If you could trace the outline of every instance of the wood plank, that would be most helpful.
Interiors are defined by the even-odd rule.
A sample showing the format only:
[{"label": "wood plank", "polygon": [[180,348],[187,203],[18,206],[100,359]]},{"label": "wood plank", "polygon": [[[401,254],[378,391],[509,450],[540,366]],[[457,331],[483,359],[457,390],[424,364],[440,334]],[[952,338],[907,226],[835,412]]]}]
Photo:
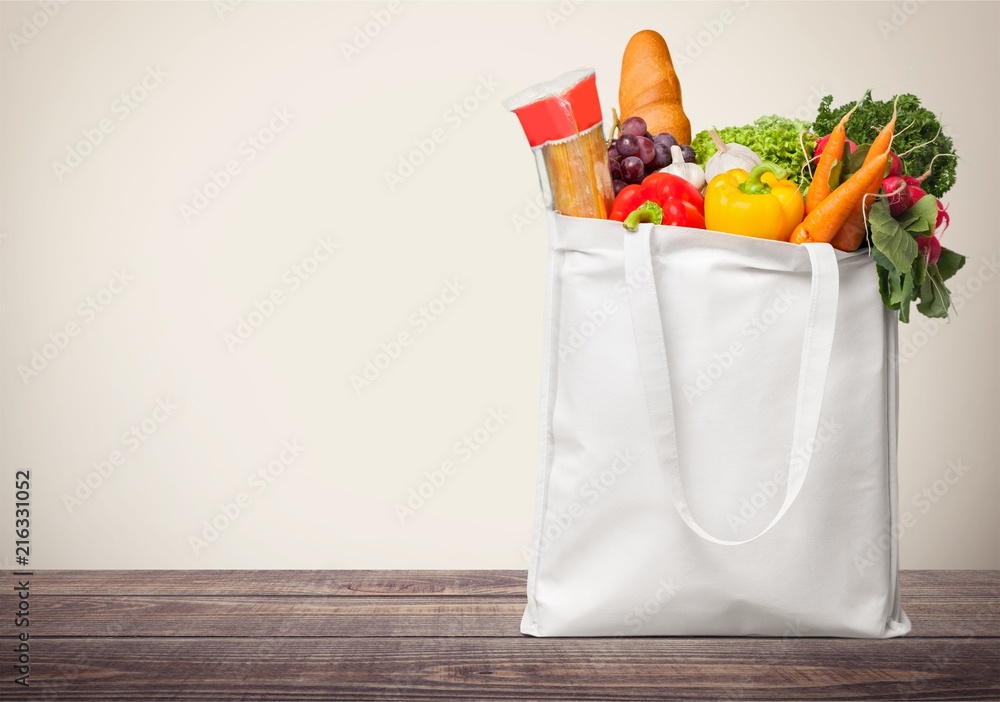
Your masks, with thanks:
[{"label": "wood plank", "polygon": [[[497,636],[520,637],[519,626],[525,603],[524,598],[472,597],[203,597],[49,597],[32,604],[32,631],[44,637],[156,636],[165,637],[244,636],[269,637],[287,636],[376,637],[407,636]],[[13,611],[17,601],[13,596],[0,596],[0,611]],[[0,632],[6,635],[14,634],[12,624],[4,618],[0,620]]]},{"label": "wood plank", "polygon": [[[142,595],[184,596],[189,595],[236,596],[336,595],[343,596],[524,596],[526,587],[526,571],[519,570],[227,570],[37,570],[35,574],[38,587],[33,584],[32,596],[72,594]],[[946,597],[983,597],[1000,598],[1000,570],[905,570],[899,573],[904,594],[918,593]],[[12,571],[1,571],[5,579],[13,579]]]},{"label": "wood plank", "polygon": [[1000,570],[902,570],[899,575],[904,594],[914,594],[931,595],[945,598],[954,596],[961,597],[972,596],[981,597],[1000,598]]},{"label": "wood plank", "polygon": [[[396,596],[525,596],[526,572],[519,570],[236,570],[35,570],[31,596],[54,596],[68,594],[137,595],[185,596],[192,595],[234,596],[255,595],[285,596],[289,595]],[[6,581],[13,578],[12,571],[2,571]]]},{"label": "wood plank", "polygon": [[689,639],[454,639],[412,638],[338,639],[184,639],[134,638],[130,639],[48,639],[33,647],[31,691],[5,683],[7,699],[42,698],[48,694],[72,700],[269,700],[498,699],[638,700],[643,699],[998,699],[1000,655],[994,639],[855,641],[832,639],[781,640]]},{"label": "wood plank", "polygon": [[[77,596],[67,595],[32,601],[32,628],[42,636],[262,636],[319,636],[362,637],[408,636],[458,637],[467,636],[520,637],[519,626],[525,603],[524,595],[516,597],[471,596],[467,597],[391,597],[331,596],[247,597]],[[1000,602],[986,598],[922,596],[904,596],[904,607],[914,624],[910,636],[941,637],[1000,637]],[[0,594],[0,611],[14,611],[17,596]],[[0,634],[13,635],[11,618],[1,618]]]}]

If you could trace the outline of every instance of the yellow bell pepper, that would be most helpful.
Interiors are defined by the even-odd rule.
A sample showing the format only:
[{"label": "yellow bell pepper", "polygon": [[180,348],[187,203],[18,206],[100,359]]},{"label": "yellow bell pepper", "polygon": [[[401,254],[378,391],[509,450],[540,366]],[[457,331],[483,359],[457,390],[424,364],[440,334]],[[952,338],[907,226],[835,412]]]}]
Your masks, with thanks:
[{"label": "yellow bell pepper", "polygon": [[804,199],[796,184],[788,179],[788,171],[770,162],[764,162],[754,167],[750,172],[740,169],[733,169],[715,176],[708,185],[705,192],[705,217],[707,229],[760,238],[788,241],[796,226],[804,219]]}]

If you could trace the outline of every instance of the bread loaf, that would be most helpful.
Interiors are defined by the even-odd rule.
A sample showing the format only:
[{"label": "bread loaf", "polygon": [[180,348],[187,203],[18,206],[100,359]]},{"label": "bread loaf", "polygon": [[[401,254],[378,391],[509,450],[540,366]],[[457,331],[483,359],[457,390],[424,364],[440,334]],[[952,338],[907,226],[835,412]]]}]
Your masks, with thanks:
[{"label": "bread loaf", "polygon": [[619,106],[622,120],[635,116],[641,117],[646,121],[649,132],[654,135],[665,132],[673,135],[680,144],[691,144],[691,123],[683,110],[680,84],[673,66],[666,40],[654,30],[644,30],[635,34],[628,43],[623,56],[619,94]]}]

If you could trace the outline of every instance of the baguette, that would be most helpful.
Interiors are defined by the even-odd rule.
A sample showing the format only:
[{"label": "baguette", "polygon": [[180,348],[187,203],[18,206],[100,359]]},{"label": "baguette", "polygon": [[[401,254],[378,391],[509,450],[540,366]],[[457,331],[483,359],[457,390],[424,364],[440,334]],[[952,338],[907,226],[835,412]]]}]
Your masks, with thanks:
[{"label": "baguette", "polygon": [[680,83],[673,66],[666,40],[654,30],[644,30],[637,33],[629,40],[623,56],[619,94],[619,102],[622,119],[637,116],[645,119],[650,134],[667,133],[672,134],[680,144],[691,144],[691,124],[683,109]]}]

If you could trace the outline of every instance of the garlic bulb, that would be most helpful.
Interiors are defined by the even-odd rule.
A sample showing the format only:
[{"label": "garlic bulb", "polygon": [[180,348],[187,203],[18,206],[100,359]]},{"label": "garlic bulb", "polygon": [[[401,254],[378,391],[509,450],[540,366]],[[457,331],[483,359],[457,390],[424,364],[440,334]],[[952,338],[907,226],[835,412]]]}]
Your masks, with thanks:
[{"label": "garlic bulb", "polygon": [[737,143],[725,144],[714,128],[710,128],[708,132],[718,151],[707,162],[705,168],[705,177],[709,182],[717,175],[733,169],[741,169],[749,172],[757,165],[761,163],[761,158],[749,148]]},{"label": "garlic bulb", "polygon": [[706,175],[702,168],[696,163],[689,163],[685,161],[681,147],[675,144],[670,149],[672,160],[670,164],[659,171],[669,173],[680,177],[689,182],[701,191],[706,185]]}]

